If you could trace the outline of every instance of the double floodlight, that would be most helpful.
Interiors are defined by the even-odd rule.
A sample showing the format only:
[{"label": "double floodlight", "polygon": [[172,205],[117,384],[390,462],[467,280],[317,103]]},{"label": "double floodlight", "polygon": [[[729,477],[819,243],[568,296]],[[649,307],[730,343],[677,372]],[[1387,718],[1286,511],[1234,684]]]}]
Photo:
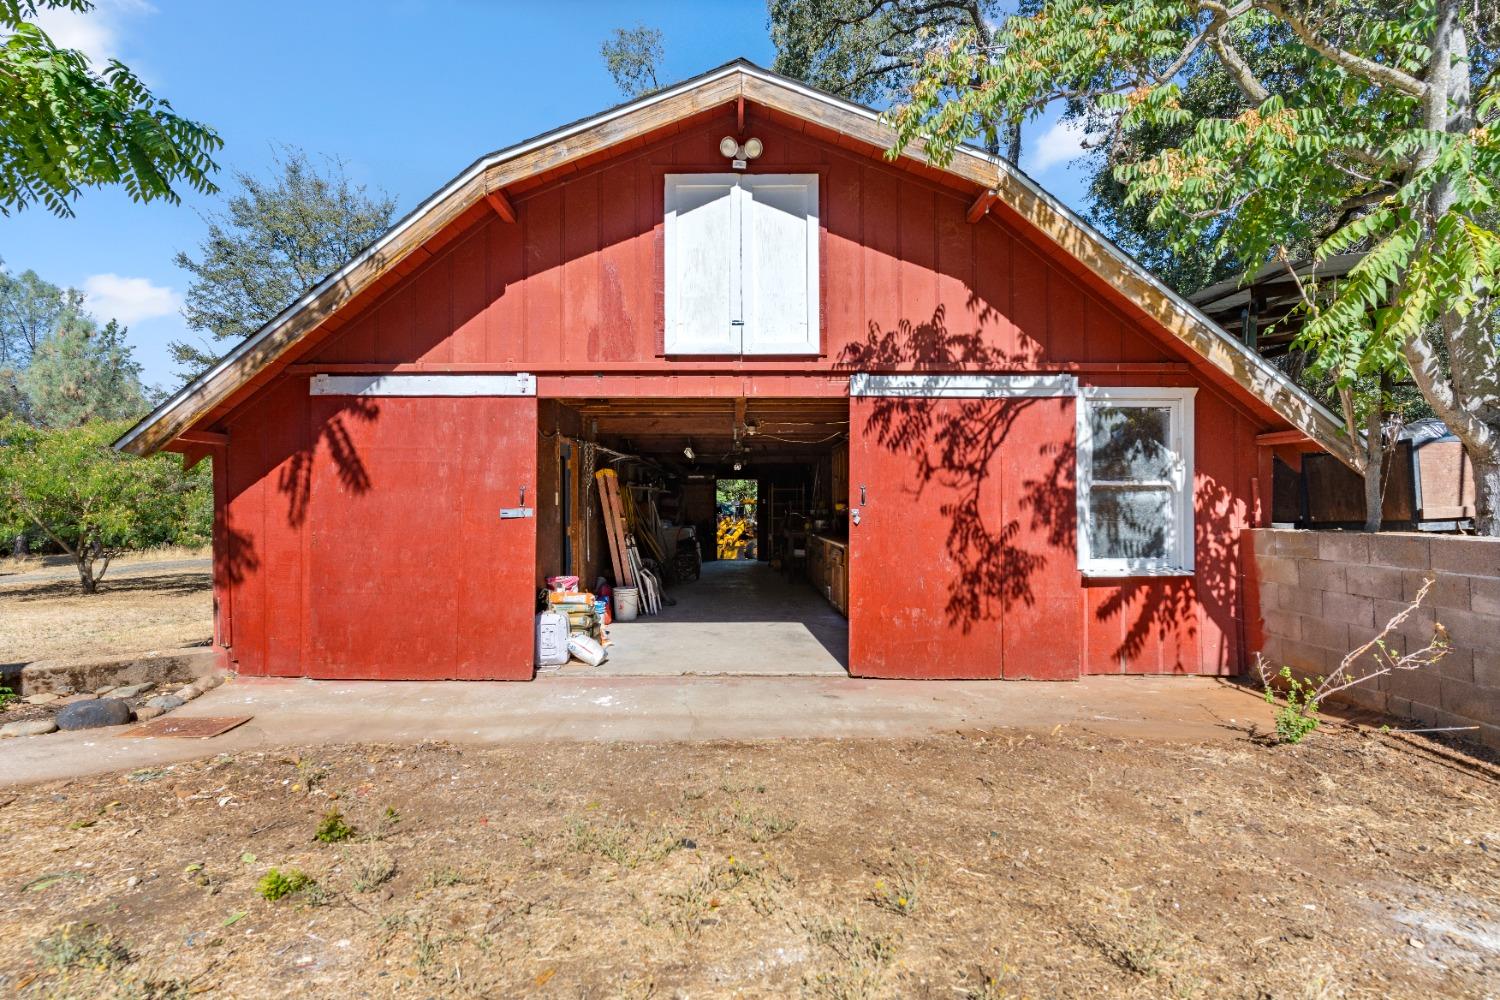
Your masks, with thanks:
[{"label": "double floodlight", "polygon": [[753,137],[747,140],[742,144],[732,136],[724,136],[719,143],[719,152],[732,161],[732,166],[736,169],[744,169],[748,161],[756,159],[762,155],[764,149],[762,141]]}]

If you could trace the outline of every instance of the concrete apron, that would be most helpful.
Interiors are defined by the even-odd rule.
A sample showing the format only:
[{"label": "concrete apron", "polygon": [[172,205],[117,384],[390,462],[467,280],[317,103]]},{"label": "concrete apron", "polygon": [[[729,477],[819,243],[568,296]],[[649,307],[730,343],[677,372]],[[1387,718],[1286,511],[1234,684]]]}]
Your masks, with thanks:
[{"label": "concrete apron", "polygon": [[239,750],[352,743],[412,743],[434,740],[479,744],[598,740],[643,742],[812,738],[909,738],[959,730],[1012,730],[1047,733],[1059,725],[1116,736],[1188,742],[1242,739],[1248,723],[1267,729],[1271,715],[1255,693],[1219,679],[1191,677],[1093,677],[1072,683],[868,680],[848,678],[657,677],[553,678],[531,683],[324,681],[289,679],[235,679],[177,710],[171,718],[252,715],[253,720],[225,735],[207,740],[121,738],[129,726],[0,741],[0,786],[132,769]]}]

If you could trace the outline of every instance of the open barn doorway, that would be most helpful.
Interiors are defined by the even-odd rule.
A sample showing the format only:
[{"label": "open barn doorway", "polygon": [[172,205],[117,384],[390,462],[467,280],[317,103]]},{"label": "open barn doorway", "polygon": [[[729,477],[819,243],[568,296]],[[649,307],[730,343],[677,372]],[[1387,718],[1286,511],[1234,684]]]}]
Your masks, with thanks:
[{"label": "open barn doorway", "polygon": [[[594,667],[574,661],[556,668],[558,673],[596,675],[846,675],[848,659],[846,579],[848,398],[651,398],[541,400],[537,586],[577,576],[577,591],[608,596],[611,621],[601,629],[608,659]],[[588,627],[588,612],[572,610],[569,628]]]}]

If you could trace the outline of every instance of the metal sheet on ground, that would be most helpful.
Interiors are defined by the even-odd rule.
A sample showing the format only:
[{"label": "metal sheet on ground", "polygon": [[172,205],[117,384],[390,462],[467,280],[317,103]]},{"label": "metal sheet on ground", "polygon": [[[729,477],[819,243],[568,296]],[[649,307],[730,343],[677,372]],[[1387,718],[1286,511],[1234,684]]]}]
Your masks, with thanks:
[{"label": "metal sheet on ground", "polygon": [[222,717],[188,717],[180,718],[163,716],[119,734],[120,737],[139,738],[153,738],[158,737],[192,739],[206,739],[224,734],[251,720],[254,716]]}]

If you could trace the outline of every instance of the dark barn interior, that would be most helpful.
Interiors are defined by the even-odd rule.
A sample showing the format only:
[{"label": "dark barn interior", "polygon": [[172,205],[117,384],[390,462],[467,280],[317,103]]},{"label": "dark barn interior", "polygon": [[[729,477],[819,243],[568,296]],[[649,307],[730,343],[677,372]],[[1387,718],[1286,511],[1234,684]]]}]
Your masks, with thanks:
[{"label": "dark barn interior", "polygon": [[[615,621],[608,630],[610,659],[595,672],[658,674],[723,673],[842,673],[847,669],[846,564],[849,402],[846,398],[632,398],[541,400],[538,473],[537,584],[559,574],[579,576],[583,589],[593,589],[600,578],[618,584],[595,474],[614,469],[642,561],[663,578],[661,608],[631,621]],[[754,498],[743,504],[721,503],[716,490],[721,479],[753,482]],[[741,530],[751,544],[719,553],[720,518],[748,522]]]}]

